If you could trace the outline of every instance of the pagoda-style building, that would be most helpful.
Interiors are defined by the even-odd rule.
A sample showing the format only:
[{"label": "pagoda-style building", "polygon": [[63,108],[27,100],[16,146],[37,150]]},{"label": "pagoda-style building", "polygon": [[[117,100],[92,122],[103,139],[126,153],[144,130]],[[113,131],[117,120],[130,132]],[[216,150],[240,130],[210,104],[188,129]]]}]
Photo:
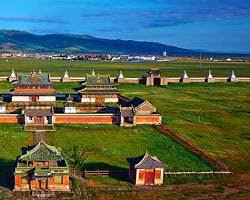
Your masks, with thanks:
[{"label": "pagoda-style building", "polygon": [[150,156],[147,152],[143,155],[138,157],[128,158],[127,159],[127,160],[129,164],[129,176],[131,180],[136,184],[134,185],[161,185],[163,184],[164,174],[164,164],[156,157]]},{"label": "pagoda-style building", "polygon": [[91,75],[87,75],[86,80],[84,84],[83,83],[84,87],[82,90],[78,91],[80,93],[81,97],[81,102],[84,103],[94,103],[98,104],[111,103],[118,103],[118,96],[120,93],[116,88],[117,84],[111,81],[110,76],[104,75],[95,75],[94,73]]},{"label": "pagoda-style building", "polygon": [[17,80],[14,87],[12,99],[12,102],[17,103],[15,102],[28,103],[48,103],[55,102],[56,100],[55,92],[53,88],[53,84],[54,83],[50,82],[49,74],[41,73],[42,72],[37,73],[34,71],[30,74],[21,74],[17,75]]},{"label": "pagoda-style building", "polygon": [[34,148],[23,155],[18,159],[17,164],[14,175],[15,177],[15,182],[14,191],[30,191],[35,192],[42,191],[46,192],[59,191],[70,191],[69,180],[69,167],[67,162],[58,150],[54,147],[49,145],[42,141],[41,140]]}]

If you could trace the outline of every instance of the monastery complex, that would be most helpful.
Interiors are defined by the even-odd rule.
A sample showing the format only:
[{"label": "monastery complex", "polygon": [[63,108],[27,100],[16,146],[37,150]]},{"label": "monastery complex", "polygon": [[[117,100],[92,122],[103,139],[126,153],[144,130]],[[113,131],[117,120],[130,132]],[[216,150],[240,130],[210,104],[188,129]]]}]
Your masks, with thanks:
[{"label": "monastery complex", "polygon": [[134,126],[140,124],[151,124],[156,125],[161,124],[162,119],[160,114],[158,114],[155,107],[146,100],[136,97],[133,99],[129,99],[121,95],[121,91],[118,91],[117,87],[118,83],[114,82],[108,75],[96,75],[94,70],[91,75],[87,75],[86,79],[82,84],[82,88],[74,95],[66,97],[63,106],[57,104],[56,93],[53,88],[53,84],[49,75],[45,73],[32,71],[30,74],[16,74],[16,80],[12,80],[14,85],[12,95],[11,102],[7,103],[2,100],[1,105],[0,123],[20,123],[24,125],[26,131],[32,131],[36,130],[53,131],[55,123],[71,123],[94,124],[113,124],[123,126]]}]

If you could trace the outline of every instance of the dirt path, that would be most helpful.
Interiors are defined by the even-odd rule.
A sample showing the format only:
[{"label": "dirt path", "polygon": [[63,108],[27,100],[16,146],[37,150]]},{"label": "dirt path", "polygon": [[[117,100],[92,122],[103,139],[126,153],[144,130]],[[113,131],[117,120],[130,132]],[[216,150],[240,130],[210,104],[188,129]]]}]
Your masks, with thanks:
[{"label": "dirt path", "polygon": [[32,133],[34,134],[33,137],[34,144],[36,144],[40,142],[41,140],[46,141],[46,132],[42,132],[41,131],[37,132]]},{"label": "dirt path", "polygon": [[155,129],[164,134],[170,137],[195,154],[207,161],[219,170],[221,171],[225,171],[230,172],[230,167],[229,167],[221,161],[218,159],[214,157],[205,151],[189,141],[185,138],[180,135],[182,134],[180,134],[166,126],[166,125],[161,124],[163,125],[157,126],[155,126]]}]

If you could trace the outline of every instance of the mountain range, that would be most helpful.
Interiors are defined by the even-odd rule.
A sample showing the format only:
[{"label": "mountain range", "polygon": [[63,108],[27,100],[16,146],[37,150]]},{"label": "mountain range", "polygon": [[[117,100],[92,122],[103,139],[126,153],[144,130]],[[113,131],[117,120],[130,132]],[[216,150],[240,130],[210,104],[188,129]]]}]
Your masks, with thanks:
[{"label": "mountain range", "polygon": [[145,42],[129,40],[111,39],[106,39],[98,38],[87,35],[60,34],[54,34],[38,35],[27,32],[22,31],[10,30],[0,30],[0,52],[9,52],[44,53],[92,53],[101,54],[105,53],[114,54],[135,54],[158,55],[162,55],[162,51],[166,51],[168,55],[187,55],[198,54],[199,51],[180,48],[172,46],[165,45],[160,43],[152,42]]}]

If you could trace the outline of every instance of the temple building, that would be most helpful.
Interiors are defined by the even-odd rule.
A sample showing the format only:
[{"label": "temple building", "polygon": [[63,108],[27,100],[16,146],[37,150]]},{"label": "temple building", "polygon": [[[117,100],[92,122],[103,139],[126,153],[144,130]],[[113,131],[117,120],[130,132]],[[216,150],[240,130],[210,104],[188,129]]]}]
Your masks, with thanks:
[{"label": "temple building", "polygon": [[26,106],[25,109],[23,109],[24,120],[25,130],[44,130],[48,131],[50,130],[54,130],[54,112],[53,107],[47,106]]},{"label": "temple building", "polygon": [[91,75],[87,75],[86,80],[84,84],[83,83],[84,87],[82,90],[78,91],[80,93],[81,97],[81,102],[84,103],[94,103],[98,104],[113,103],[118,103],[118,96],[120,93],[116,88],[117,84],[111,81],[110,76],[102,75],[97,75],[93,74]]},{"label": "temple building", "polygon": [[138,97],[136,97],[131,100],[125,97],[121,96],[120,97],[120,104],[121,102],[120,111],[120,118],[121,116],[120,125],[123,126],[132,126],[140,124],[151,124],[158,125],[162,123],[162,119],[161,115],[156,112],[156,109],[152,104],[145,100]]},{"label": "temple building", "polygon": [[131,181],[135,183],[135,185],[161,185],[163,184],[164,174],[164,164],[156,157],[154,157],[150,156],[147,152],[143,155],[138,157],[131,158],[127,158],[127,160],[129,164],[129,176],[131,180]]},{"label": "temple building", "polygon": [[69,180],[69,167],[66,161],[61,154],[55,147],[47,145],[45,142],[41,141],[34,148],[23,155],[19,158],[17,162],[17,166],[14,173],[15,181],[14,191],[33,191],[31,192],[39,191],[43,191],[47,192],[54,191],[70,191]]},{"label": "temple building", "polygon": [[14,87],[12,99],[12,102],[31,103],[48,103],[55,102],[56,100],[55,92],[53,88],[53,85],[49,78],[49,74],[39,73],[37,73],[33,71],[31,74],[21,74],[17,75],[17,80]]}]

